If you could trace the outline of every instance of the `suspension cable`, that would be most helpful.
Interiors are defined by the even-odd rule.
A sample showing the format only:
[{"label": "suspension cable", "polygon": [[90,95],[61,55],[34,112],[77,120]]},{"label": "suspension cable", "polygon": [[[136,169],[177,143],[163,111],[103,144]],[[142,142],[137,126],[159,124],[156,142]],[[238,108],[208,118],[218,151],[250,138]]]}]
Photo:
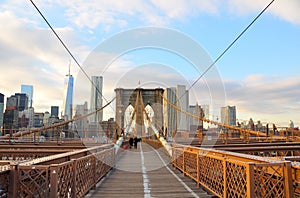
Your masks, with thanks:
[{"label": "suspension cable", "polygon": [[[25,135],[32,133],[37,133],[46,130],[62,126],[66,125],[73,122],[90,116],[100,111],[101,111],[112,103],[116,97],[115,97],[105,105],[102,107],[93,112],[89,113],[89,114],[73,118],[73,119],[58,123],[54,124],[53,125],[44,127],[30,131],[27,131],[13,134],[13,137],[17,137]],[[1,136],[0,139],[3,137],[5,138],[7,136]]]},{"label": "suspension cable", "polygon": [[244,30],[238,35],[218,57],[214,60],[212,64],[207,67],[204,71],[192,84],[186,91],[186,92],[182,94],[177,101],[179,101],[184,95],[188,93],[188,92],[203,76],[219,61],[227,52],[242,36],[257,20],[271,5],[275,0],[273,0],[258,14]]},{"label": "suspension cable", "polygon": [[172,103],[168,100],[162,95],[160,94],[164,101],[165,101],[173,108],[177,111],[178,111],[188,116],[199,120],[204,122],[212,124],[228,129],[235,130],[237,131],[246,133],[255,135],[257,136],[266,137],[266,134],[262,132],[249,130],[247,129],[242,129],[238,127],[221,123],[211,120],[210,119],[195,115],[185,111],[179,107]]}]

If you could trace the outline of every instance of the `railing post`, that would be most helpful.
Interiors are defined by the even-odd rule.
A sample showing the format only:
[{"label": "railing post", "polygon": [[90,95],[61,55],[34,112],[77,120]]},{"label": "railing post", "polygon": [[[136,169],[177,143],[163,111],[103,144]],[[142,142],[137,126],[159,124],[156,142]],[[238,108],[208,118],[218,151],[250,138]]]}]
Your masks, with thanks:
[{"label": "railing post", "polygon": [[196,163],[197,161],[197,167],[196,165],[197,169],[197,186],[199,189],[200,185],[200,169],[199,154],[199,150],[197,153],[197,158]]},{"label": "railing post", "polygon": [[113,156],[112,162],[113,164],[112,165],[112,169],[114,169],[116,164],[117,159],[117,155],[115,153],[115,149],[114,147],[112,151],[113,153],[112,152]]},{"label": "railing post", "polygon": [[71,193],[72,191],[72,197],[77,197],[77,178],[76,180],[77,176],[77,160],[75,159],[70,160],[72,161],[73,165],[73,170],[71,171],[73,171],[72,186]]},{"label": "railing post", "polygon": [[185,160],[185,157],[184,152],[185,154],[185,150],[186,149],[182,148],[183,152],[182,153],[182,164],[183,176],[185,176],[185,162],[184,164]]},{"label": "railing post", "polygon": [[173,150],[175,150],[173,146],[172,147],[172,153],[171,160],[173,168],[175,168],[175,151]]},{"label": "railing post", "polygon": [[247,190],[247,196],[248,198],[252,198],[256,197],[254,195],[254,165],[256,164],[251,162],[247,164],[246,169],[246,174]]},{"label": "railing post", "polygon": [[50,197],[54,198],[57,197],[58,193],[58,165],[51,165],[50,168],[50,187],[51,185],[50,190]]},{"label": "railing post", "polygon": [[16,164],[12,164],[14,165],[10,165],[10,174],[9,178],[8,195],[9,195],[8,197],[16,198],[17,197],[18,187],[18,165]]},{"label": "railing post", "polygon": [[284,182],[285,194],[287,198],[291,198],[294,197],[293,189],[293,185],[292,174],[291,162],[285,161],[284,164],[284,171],[283,169],[284,176],[283,174],[284,178]]},{"label": "railing post", "polygon": [[226,169],[226,157],[223,157],[222,161],[223,165],[223,183],[224,187],[223,196],[225,198],[227,198],[227,176],[226,172],[227,174]]},{"label": "railing post", "polygon": [[96,158],[93,154],[92,157],[92,165],[91,163],[92,167],[91,167],[93,171],[93,184],[92,189],[95,190],[96,189],[96,185],[98,178],[97,177],[96,170],[97,172],[96,162]]}]

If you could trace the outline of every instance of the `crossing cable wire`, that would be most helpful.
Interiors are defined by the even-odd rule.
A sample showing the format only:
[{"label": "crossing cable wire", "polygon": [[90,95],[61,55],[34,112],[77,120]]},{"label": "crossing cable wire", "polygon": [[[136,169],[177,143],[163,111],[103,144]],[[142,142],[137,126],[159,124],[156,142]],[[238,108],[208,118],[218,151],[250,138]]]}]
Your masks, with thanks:
[{"label": "crossing cable wire", "polygon": [[208,67],[207,68],[192,84],[186,91],[185,93],[181,95],[179,99],[176,101],[179,101],[198,81],[214,66],[223,56],[240,38],[256,21],[271,5],[275,0],[273,0],[255,17],[252,21],[236,38],[233,42],[231,42],[228,46],[215,60],[212,64]]},{"label": "crossing cable wire", "polygon": [[96,89],[96,90],[106,102],[107,104],[108,102],[108,101],[103,95],[98,88],[79,63],[75,57],[71,52],[67,46],[62,40],[58,34],[56,32],[48,21],[39,9],[33,1],[34,0],[30,0],[30,1],[35,8],[44,20],[55,35],[60,42],[71,57],[75,62],[80,69],[92,84]]}]

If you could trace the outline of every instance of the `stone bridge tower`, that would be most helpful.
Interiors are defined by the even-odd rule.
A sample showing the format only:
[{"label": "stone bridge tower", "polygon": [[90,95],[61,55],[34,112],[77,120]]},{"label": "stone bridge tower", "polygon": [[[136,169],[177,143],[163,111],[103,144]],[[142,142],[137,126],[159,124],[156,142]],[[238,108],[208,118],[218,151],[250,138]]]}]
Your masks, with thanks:
[{"label": "stone bridge tower", "polygon": [[[116,97],[116,113],[115,117],[116,119],[116,124],[120,127],[118,130],[118,136],[121,132],[121,129],[125,129],[124,117],[124,113],[126,109],[130,103],[134,108],[136,105],[137,94],[141,94],[144,106],[148,104],[153,108],[154,112],[154,116],[152,120],[153,124],[155,125],[157,129],[162,129],[163,123],[163,98],[162,98],[164,90],[162,88],[150,89],[136,88],[138,89],[128,89],[118,88],[115,89]],[[149,134],[145,134],[143,123],[143,113],[142,106],[139,100],[136,111],[136,127],[137,135],[139,136],[152,135],[152,130],[149,130]]]}]

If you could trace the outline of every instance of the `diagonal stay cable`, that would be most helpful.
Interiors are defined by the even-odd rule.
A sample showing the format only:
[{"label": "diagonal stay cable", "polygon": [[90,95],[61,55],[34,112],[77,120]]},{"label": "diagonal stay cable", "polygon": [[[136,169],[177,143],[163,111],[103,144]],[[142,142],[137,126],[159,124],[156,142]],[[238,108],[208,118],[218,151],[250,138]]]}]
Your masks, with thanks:
[{"label": "diagonal stay cable", "polygon": [[185,93],[181,95],[177,101],[179,101],[198,81],[214,66],[227,52],[241,37],[257,20],[271,5],[275,0],[273,0],[258,14],[244,30],[231,42],[228,46],[215,60],[212,64],[208,66],[206,70],[204,70],[204,71],[192,84],[186,91]]},{"label": "diagonal stay cable", "polygon": [[96,90],[106,102],[107,104],[108,102],[108,100],[106,99],[92,80],[88,75],[81,65],[79,63],[75,57],[71,52],[67,46],[56,32],[54,29],[43,14],[42,13],[33,1],[34,0],[30,0],[30,1],[35,8],[47,24],[57,38],[60,42],[71,57],[75,62],[76,64],[84,74],[87,78],[92,84],[96,89]]}]

